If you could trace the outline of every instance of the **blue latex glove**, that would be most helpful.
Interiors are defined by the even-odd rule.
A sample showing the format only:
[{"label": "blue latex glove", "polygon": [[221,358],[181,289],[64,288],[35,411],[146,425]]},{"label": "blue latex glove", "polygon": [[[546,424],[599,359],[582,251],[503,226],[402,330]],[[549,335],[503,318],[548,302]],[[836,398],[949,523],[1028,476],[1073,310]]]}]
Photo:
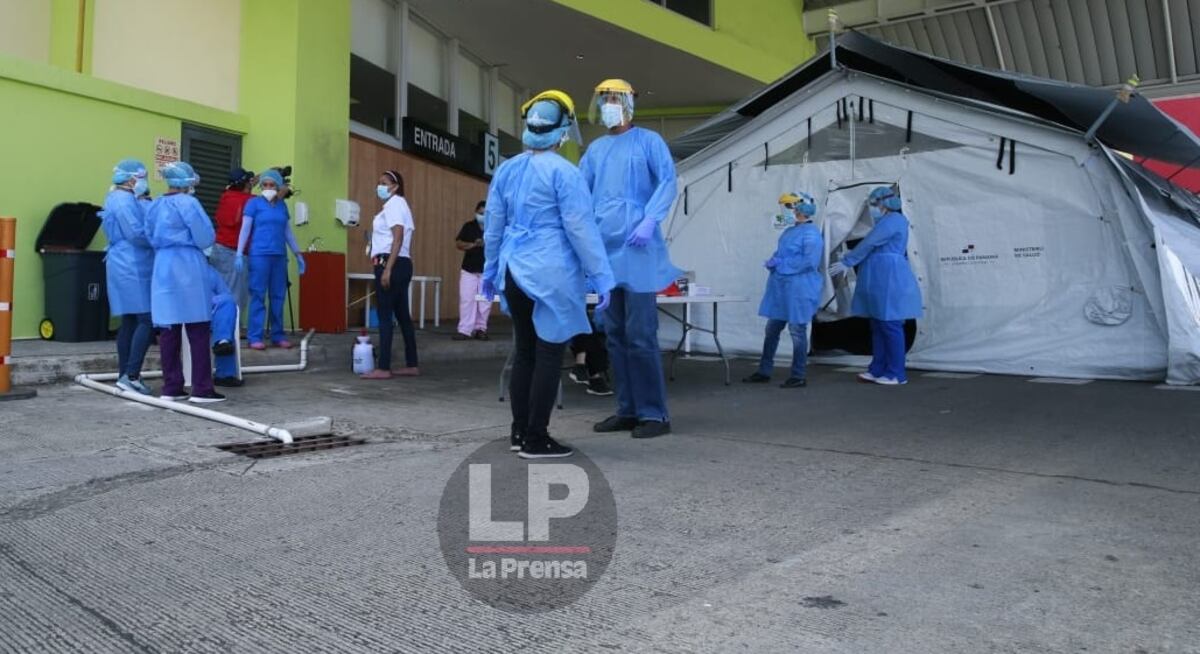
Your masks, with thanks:
[{"label": "blue latex glove", "polygon": [[304,276],[306,269],[306,264],[304,259],[302,255],[296,254],[295,256],[299,275]]},{"label": "blue latex glove", "polygon": [[630,234],[626,241],[626,244],[635,247],[644,247],[649,244],[654,235],[654,231],[657,225],[656,221],[650,217],[645,217]]},{"label": "blue latex glove", "polygon": [[241,254],[237,254],[234,263],[234,268],[235,272],[240,273],[244,272],[245,262],[245,255]]},{"label": "blue latex glove", "polygon": [[486,279],[482,281],[480,294],[484,296],[488,301],[492,301],[494,297],[498,294],[494,284],[491,280]]},{"label": "blue latex glove", "polygon": [[611,292],[598,293],[598,301],[595,307],[595,312],[602,312],[607,309],[611,301]]},{"label": "blue latex glove", "polygon": [[827,268],[827,271],[830,277],[835,277],[845,273],[845,265],[840,261],[830,262]]},{"label": "blue latex glove", "polygon": [[778,258],[774,256],[764,262],[764,267],[770,270],[774,269],[778,264]]}]

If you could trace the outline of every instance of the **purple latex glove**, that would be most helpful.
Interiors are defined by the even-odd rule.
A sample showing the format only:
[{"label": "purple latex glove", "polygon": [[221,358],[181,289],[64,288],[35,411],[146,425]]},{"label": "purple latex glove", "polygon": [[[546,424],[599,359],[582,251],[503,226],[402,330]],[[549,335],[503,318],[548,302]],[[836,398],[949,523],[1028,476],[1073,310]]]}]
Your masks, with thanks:
[{"label": "purple latex glove", "polygon": [[635,228],[630,234],[626,241],[626,244],[635,247],[645,247],[651,242],[657,225],[656,221],[650,217],[645,217]]},{"label": "purple latex glove", "polygon": [[486,279],[482,281],[481,286],[480,294],[484,296],[490,303],[497,294],[497,290],[493,282]]},{"label": "purple latex glove", "polygon": [[602,293],[598,293],[598,301],[595,307],[595,312],[601,312],[607,309],[611,301],[611,292],[604,292]]},{"label": "purple latex glove", "polygon": [[764,267],[772,271],[778,264],[778,260],[776,257],[772,257],[764,262]]}]

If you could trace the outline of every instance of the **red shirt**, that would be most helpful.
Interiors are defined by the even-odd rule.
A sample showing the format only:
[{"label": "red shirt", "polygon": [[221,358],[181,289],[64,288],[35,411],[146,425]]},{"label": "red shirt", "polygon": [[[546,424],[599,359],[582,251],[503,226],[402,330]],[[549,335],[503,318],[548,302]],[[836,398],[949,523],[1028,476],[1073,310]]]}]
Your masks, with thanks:
[{"label": "red shirt", "polygon": [[243,211],[245,205],[254,195],[237,190],[226,190],[221,195],[215,216],[216,224],[216,243],[236,250],[242,225]]}]

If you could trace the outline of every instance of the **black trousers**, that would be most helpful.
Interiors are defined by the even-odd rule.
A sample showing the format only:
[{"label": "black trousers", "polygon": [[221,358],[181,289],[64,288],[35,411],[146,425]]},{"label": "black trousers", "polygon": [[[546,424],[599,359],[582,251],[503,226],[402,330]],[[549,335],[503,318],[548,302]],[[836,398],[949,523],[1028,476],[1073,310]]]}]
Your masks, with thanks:
[{"label": "black trousers", "polygon": [[377,367],[382,370],[390,370],[393,338],[393,315],[399,324],[405,345],[405,359],[406,367],[418,367],[418,360],[414,326],[408,308],[408,300],[409,286],[413,276],[413,265],[411,259],[406,257],[398,257],[392,267],[389,290],[383,289],[381,280],[385,265],[374,265],[375,287],[379,324],[380,346],[377,358]]},{"label": "black trousers", "polygon": [[535,441],[548,436],[548,425],[557,395],[565,344],[548,342],[538,338],[533,320],[534,302],[521,289],[509,272],[506,279],[504,292],[514,325],[515,347],[509,388],[514,432],[520,434],[528,441]]},{"label": "black trousers", "polygon": [[589,319],[593,329],[593,333],[576,335],[570,342],[570,350],[573,355],[577,355],[581,352],[585,354],[585,363],[589,376],[595,376],[605,373],[610,365],[605,333],[597,330],[594,318],[589,307]]}]

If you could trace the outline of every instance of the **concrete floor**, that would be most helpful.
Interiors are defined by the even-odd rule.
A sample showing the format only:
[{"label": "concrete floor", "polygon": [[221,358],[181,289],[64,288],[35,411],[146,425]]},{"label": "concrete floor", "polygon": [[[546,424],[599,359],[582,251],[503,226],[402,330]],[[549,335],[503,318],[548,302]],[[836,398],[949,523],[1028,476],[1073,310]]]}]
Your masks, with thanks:
[{"label": "concrete floor", "polygon": [[1200,556],[1200,394],[1133,383],[1041,384],[1014,377],[936,378],[915,373],[906,388],[857,385],[851,373],[815,365],[807,390],[722,385],[713,363],[685,362],[670,389],[676,434],[647,442],[589,431],[613,404],[569,386],[566,411],[555,411],[551,431],[587,454],[603,471],[615,495],[620,524],[615,558],[591,592],[566,609],[531,617],[499,612],[471,599],[446,569],[435,532],[439,497],[450,474],[479,444],[507,434],[508,407],[496,401],[497,360],[429,365],[423,378],[369,384],[339,369],[256,377],[218,408],[264,422],[331,415],[339,432],[366,437],[365,447],[255,462],[212,449],[215,443],[247,439],[244,433],[69,386],[43,387],[37,399],[0,406],[0,651],[269,652],[565,651],[710,652],[1200,652]]}]

